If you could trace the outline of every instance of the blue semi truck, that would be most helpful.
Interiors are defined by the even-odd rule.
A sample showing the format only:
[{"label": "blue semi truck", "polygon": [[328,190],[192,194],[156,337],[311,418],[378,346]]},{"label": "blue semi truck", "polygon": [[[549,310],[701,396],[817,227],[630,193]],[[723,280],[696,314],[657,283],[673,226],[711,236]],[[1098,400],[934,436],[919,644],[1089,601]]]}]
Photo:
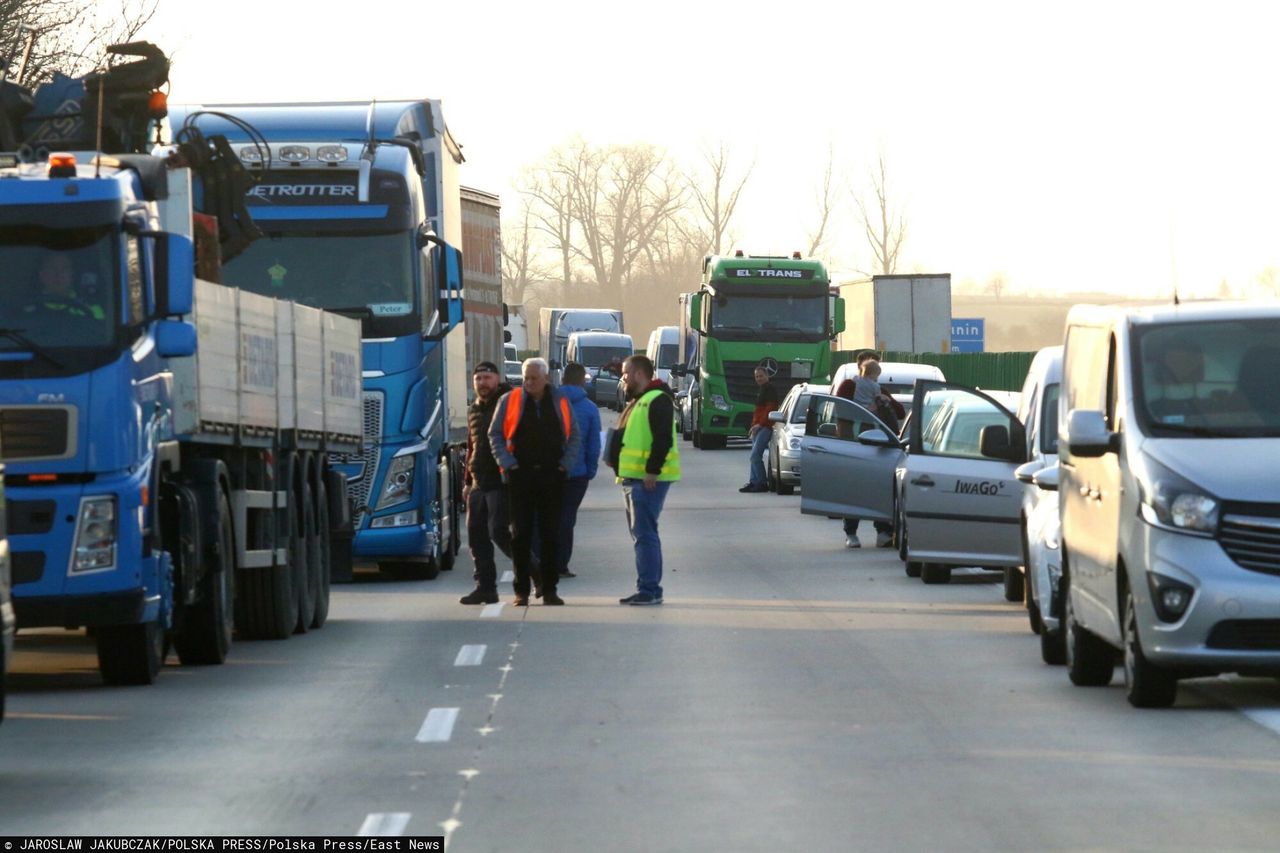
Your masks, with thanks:
[{"label": "blue semi truck", "polygon": [[242,289],[359,318],[363,336],[363,419],[368,444],[354,452],[334,454],[331,461],[348,476],[355,503],[353,554],[398,578],[432,578],[451,565],[460,545],[461,426],[464,422],[468,381],[462,332],[463,310],[460,196],[456,171],[462,154],[444,124],[439,101],[401,102],[170,106],[169,122],[174,135],[190,130],[226,136],[244,167],[257,181],[247,194],[248,209],[264,236],[223,267],[224,279]]},{"label": "blue semi truck", "polygon": [[17,149],[0,157],[0,441],[3,452],[14,603],[19,627],[87,627],[97,644],[100,672],[107,683],[151,683],[170,643],[183,663],[222,663],[234,636],[278,639],[325,624],[330,580],[350,535],[346,478],[331,465],[331,454],[356,452],[362,443],[360,327],[351,318],[217,284],[221,265],[253,242],[257,232],[240,202],[251,181],[223,138],[187,134],[161,157],[146,153],[164,106],[167,59],[151,45],[115,49],[140,60],[76,80],[58,78],[33,94],[7,83],[0,87],[0,138]]}]

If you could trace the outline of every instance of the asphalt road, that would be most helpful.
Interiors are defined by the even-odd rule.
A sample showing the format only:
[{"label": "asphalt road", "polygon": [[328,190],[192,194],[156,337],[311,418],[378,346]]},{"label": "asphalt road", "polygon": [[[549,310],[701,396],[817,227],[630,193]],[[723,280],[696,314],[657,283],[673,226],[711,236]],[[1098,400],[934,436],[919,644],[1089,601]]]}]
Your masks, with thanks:
[{"label": "asphalt road", "polygon": [[100,685],[91,643],[81,633],[45,632],[20,636],[7,718],[0,730],[0,834],[447,834],[450,850],[773,850],[1276,849],[1280,826],[1280,685],[1268,680],[1218,679],[1191,682],[1171,711],[1136,711],[1127,705],[1119,688],[1075,689],[1062,669],[1043,665],[1022,609],[1003,601],[994,575],[959,575],[950,586],[929,587],[906,577],[892,550],[845,551],[838,522],[799,515],[799,497],[738,494],[748,464],[744,448],[701,453],[684,444],[686,479],[673,489],[661,523],[667,566],[664,607],[621,608],[616,600],[634,590],[634,569],[619,489],[603,476],[593,484],[580,518],[574,567],[579,577],[561,582],[564,608],[512,608],[507,584],[502,607],[464,607],[456,599],[471,588],[469,557],[431,583],[384,582],[371,574],[336,590],[326,628],[285,642],[238,642],[224,667],[168,667],[153,688],[107,688]]}]

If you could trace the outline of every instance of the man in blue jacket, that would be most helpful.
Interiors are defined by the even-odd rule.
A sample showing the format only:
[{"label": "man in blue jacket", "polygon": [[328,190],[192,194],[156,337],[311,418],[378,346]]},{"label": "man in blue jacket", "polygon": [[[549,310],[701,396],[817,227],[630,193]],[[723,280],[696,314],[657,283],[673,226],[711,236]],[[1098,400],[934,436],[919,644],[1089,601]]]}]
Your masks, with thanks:
[{"label": "man in blue jacket", "polygon": [[561,393],[571,403],[582,436],[581,451],[575,464],[569,471],[563,489],[563,502],[560,523],[559,577],[564,578],[577,576],[568,568],[572,553],[577,515],[590,481],[596,476],[600,455],[600,436],[602,427],[598,406],[588,398],[585,390],[586,370],[582,364],[571,362],[563,370]]}]

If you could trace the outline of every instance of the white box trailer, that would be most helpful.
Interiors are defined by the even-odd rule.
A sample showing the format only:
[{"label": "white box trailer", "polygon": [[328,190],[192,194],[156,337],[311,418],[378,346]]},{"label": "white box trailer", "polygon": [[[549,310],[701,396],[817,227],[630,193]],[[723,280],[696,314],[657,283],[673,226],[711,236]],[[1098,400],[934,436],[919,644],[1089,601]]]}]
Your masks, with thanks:
[{"label": "white box trailer", "polygon": [[949,351],[951,330],[951,289],[950,274],[910,274],[906,275],[880,275],[839,285],[839,295],[844,298],[846,306],[846,330],[839,336],[838,345],[841,350],[869,349],[916,353]]}]

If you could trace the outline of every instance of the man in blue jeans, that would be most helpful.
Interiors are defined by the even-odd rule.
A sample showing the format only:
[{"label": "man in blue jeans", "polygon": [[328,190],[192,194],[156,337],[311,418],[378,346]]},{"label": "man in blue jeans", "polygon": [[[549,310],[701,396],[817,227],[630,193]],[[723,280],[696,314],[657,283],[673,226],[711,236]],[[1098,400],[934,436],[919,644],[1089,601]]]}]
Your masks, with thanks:
[{"label": "man in blue jeans", "polygon": [[617,473],[617,482],[623,486],[628,525],[634,543],[637,571],[637,592],[620,600],[620,604],[636,606],[663,604],[661,544],[658,533],[658,520],[671,484],[680,478],[680,464],[674,413],[674,394],[666,384],[654,378],[654,364],[645,355],[634,355],[627,358],[622,366],[629,401],[610,439],[608,461]]},{"label": "man in blue jeans", "polygon": [[572,362],[565,366],[562,376],[561,392],[570,403],[582,434],[581,451],[577,461],[568,472],[564,483],[562,512],[560,522],[559,573],[560,578],[577,577],[568,567],[572,555],[577,514],[591,480],[596,476],[600,454],[600,434],[602,426],[598,406],[588,398],[585,390],[586,370],[583,364]]},{"label": "man in blue jeans", "polygon": [[752,444],[750,455],[750,473],[748,483],[739,489],[740,493],[759,493],[768,491],[767,477],[763,457],[768,447],[772,432],[772,423],[768,418],[769,413],[778,409],[780,404],[780,399],[777,389],[772,383],[768,371],[762,366],[758,366],[754,369],[753,378],[759,389],[753,413],[749,434]]}]

